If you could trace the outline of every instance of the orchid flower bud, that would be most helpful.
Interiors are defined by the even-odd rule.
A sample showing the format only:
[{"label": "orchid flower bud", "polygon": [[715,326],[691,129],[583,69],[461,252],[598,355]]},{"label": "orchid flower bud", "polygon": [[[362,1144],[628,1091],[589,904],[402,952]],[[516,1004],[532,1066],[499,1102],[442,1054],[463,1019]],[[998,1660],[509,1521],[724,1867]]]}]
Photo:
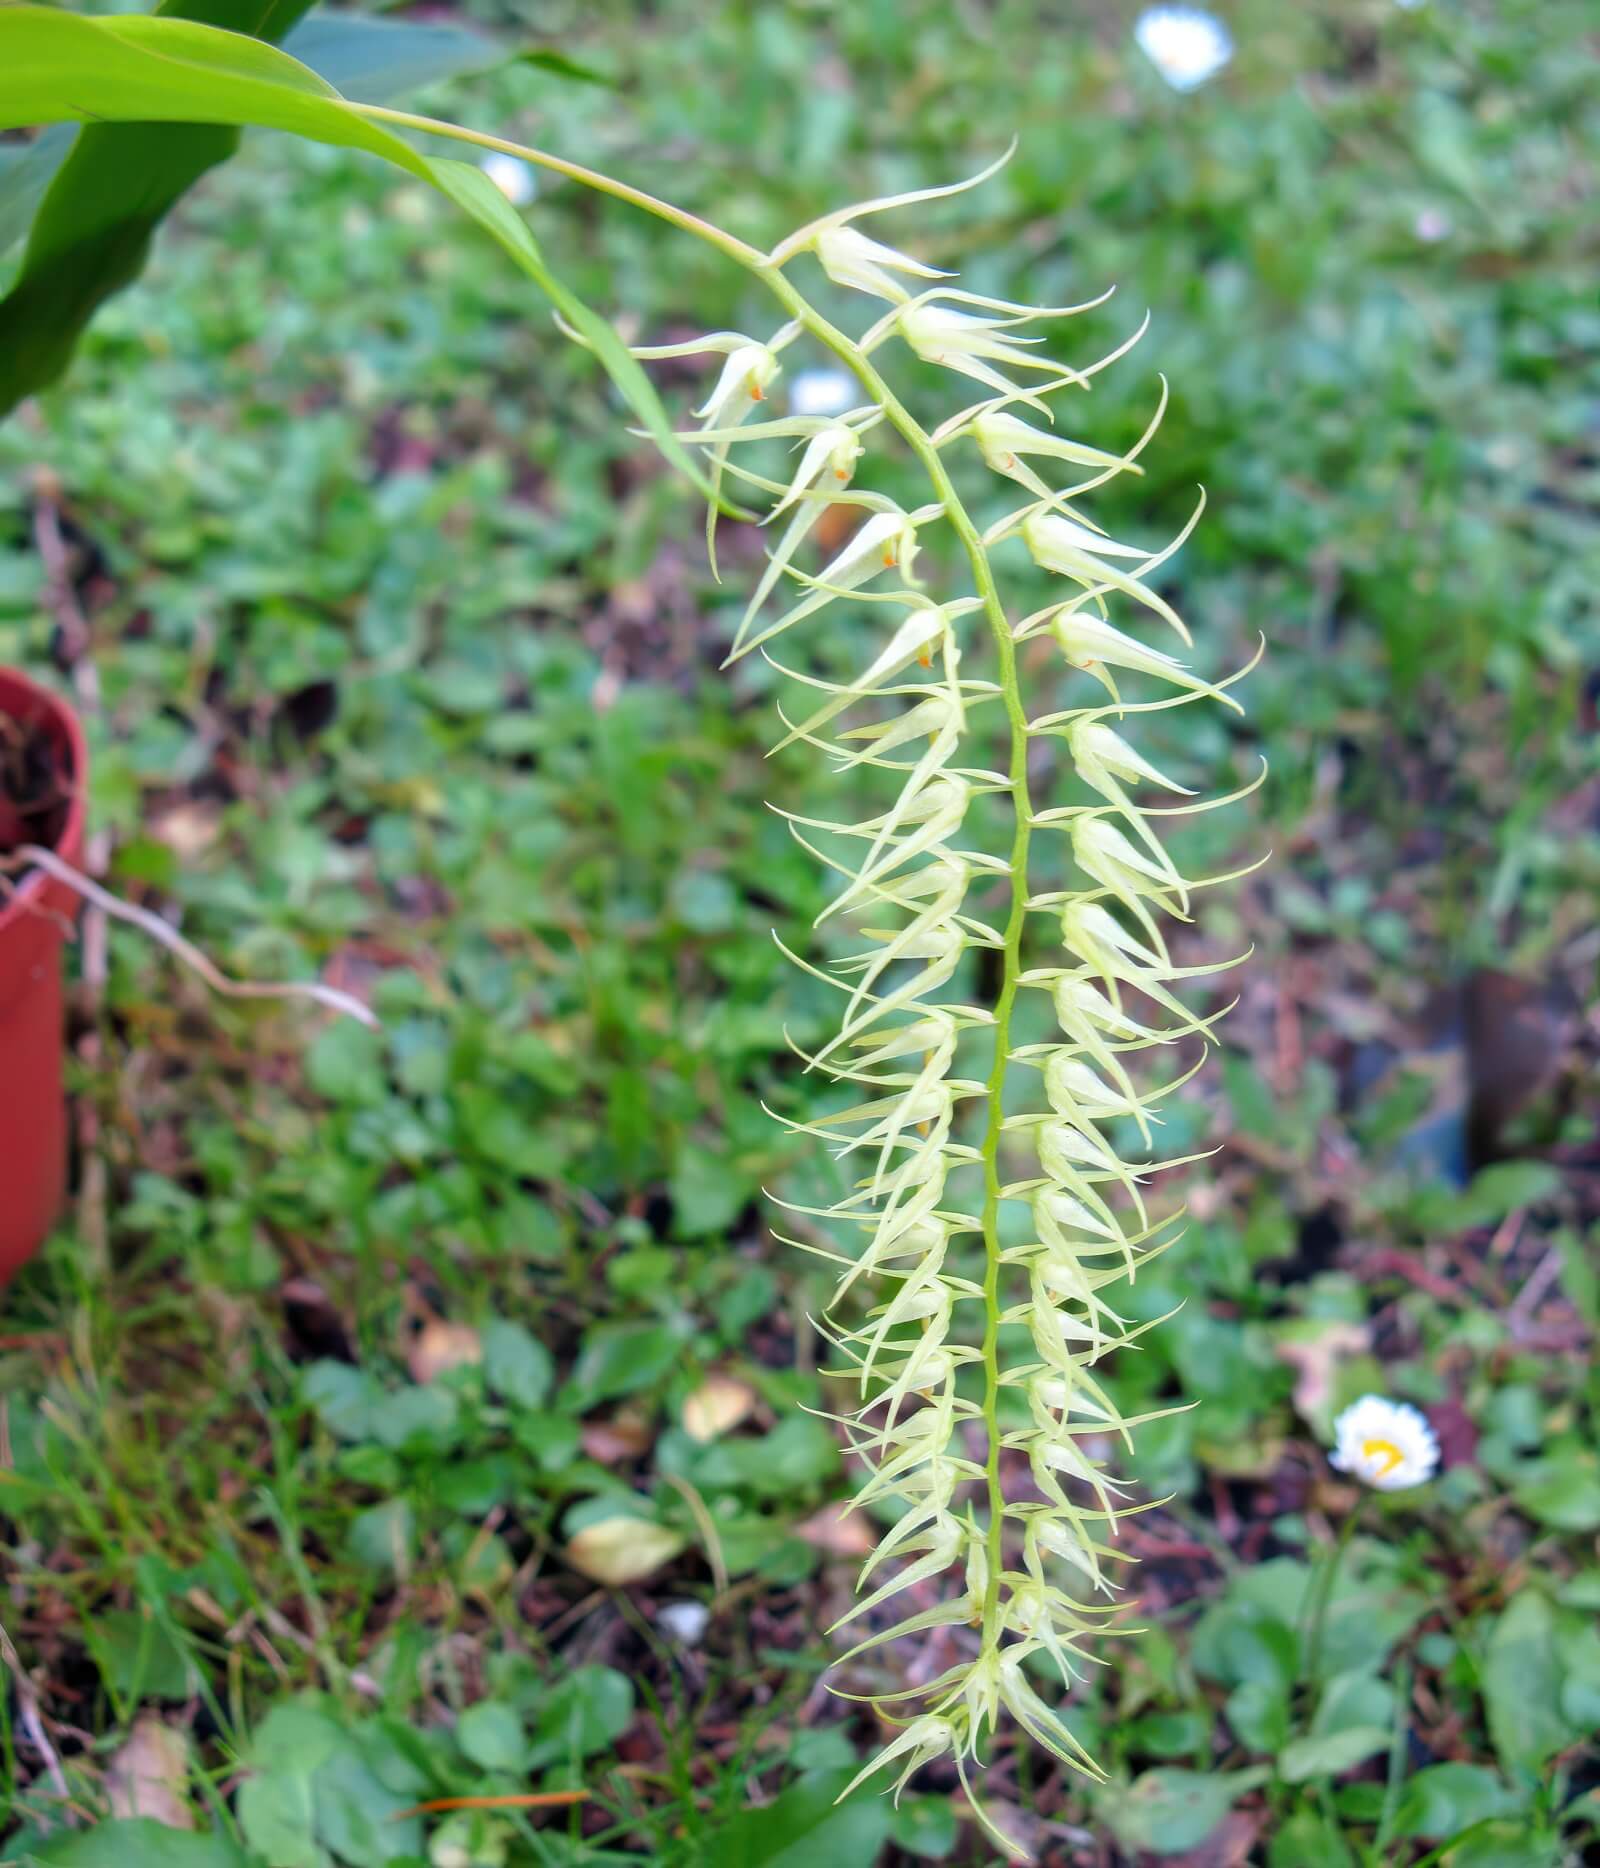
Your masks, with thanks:
[{"label": "orchid flower bud", "polygon": [[929,302],[913,302],[896,313],[895,324],[907,344],[923,360],[973,378],[1008,395],[1017,394],[1034,406],[1044,407],[1037,397],[1019,390],[995,365],[1059,373],[1059,364],[1030,354],[1024,347],[1043,341],[1036,338],[1019,338],[1005,333],[1019,320],[981,317]]},{"label": "orchid flower bud", "polygon": [[949,276],[865,235],[848,226],[826,227],[815,237],[814,250],[823,270],[835,283],[895,302],[904,302],[910,295],[891,274],[897,272],[929,280]]},{"label": "orchid flower bud", "polygon": [[1020,464],[1026,456],[1042,456],[1063,460],[1075,465],[1114,472],[1129,471],[1142,474],[1143,469],[1127,458],[1106,453],[1059,435],[1043,431],[1002,410],[990,409],[979,412],[970,425],[984,462],[994,471],[1037,489],[1041,484],[1035,475]]},{"label": "orchid flower bud", "polygon": [[766,516],[765,524],[790,507],[826,472],[842,484],[852,478],[856,462],[864,451],[864,445],[855,429],[841,424],[830,424],[813,435],[807,444],[795,473],[783,498]]}]

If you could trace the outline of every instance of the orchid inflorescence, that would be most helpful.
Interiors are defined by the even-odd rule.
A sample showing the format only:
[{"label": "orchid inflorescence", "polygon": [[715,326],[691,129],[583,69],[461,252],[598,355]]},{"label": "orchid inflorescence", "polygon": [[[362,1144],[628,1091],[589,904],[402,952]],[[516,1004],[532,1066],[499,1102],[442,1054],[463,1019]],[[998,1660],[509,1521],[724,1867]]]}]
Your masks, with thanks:
[{"label": "orchid inflorescence", "polygon": [[[959,1658],[927,1683],[872,1696],[895,1735],[865,1773],[893,1767],[899,1788],[926,1762],[952,1757],[963,1780],[1005,1711],[1055,1757],[1096,1777],[1100,1770],[1029,1677],[1039,1655],[1072,1679],[1114,1610],[1110,1569],[1128,1489],[1105,1473],[1096,1443],[1135,1428],[1093,1372],[1105,1355],[1139,1335],[1100,1294],[1174,1243],[1172,1223],[1149,1212],[1142,1182],[1171,1161],[1123,1159],[1108,1125],[1129,1121],[1148,1154],[1160,1101],[1194,1075],[1198,1061],[1151,1087],[1136,1079],[1139,1053],[1205,1038],[1216,1019],[1188,1009],[1173,984],[1220,968],[1174,964],[1161,924],[1188,918],[1196,882],[1178,873],[1155,829],[1160,817],[1212,808],[1151,764],[1111,722],[1231,694],[1110,617],[1113,603],[1189,644],[1185,623],[1152,581],[1200,516],[1159,550],[1110,538],[1078,502],[1137,463],[1165,410],[1165,383],[1146,432],[1121,455],[1083,445],[1055,429],[1050,397],[1087,385],[1144,331],[1082,368],[1057,362],[1031,327],[1102,303],[1036,309],[959,290],[948,275],[860,231],[862,218],[955,191],[936,189],[864,203],[801,228],[754,268],[791,313],[770,339],[729,332],[634,353],[647,358],[705,353],[724,359],[684,441],[705,451],[712,541],[725,485],[769,496],[770,556],[738,623],[729,661],[760,652],[803,692],[780,744],[817,747],[838,769],[893,773],[894,799],[860,822],[790,816],[791,830],[839,880],[820,921],[856,927],[861,950],[825,965],[790,956],[840,996],[839,1027],[804,1063],[854,1092],[850,1106],[789,1127],[826,1140],[860,1177],[833,1207],[791,1209],[856,1241],[789,1240],[836,1263],[838,1276],[824,1328],[860,1398],[841,1423],[867,1475],[854,1504],[889,1507],[892,1523],[862,1571],[862,1598],[844,1621],[883,1620],[848,1656],[942,1630]],[[805,335],[824,342],[862,385],[862,405],[837,416],[771,413],[785,351]],[[916,421],[879,371],[878,356],[894,342],[987,392],[930,430]],[[856,675],[836,681],[778,659],[778,639],[840,604],[859,605],[866,646]],[[1102,700],[1029,719],[1018,686],[1017,645],[1045,637],[1105,691]],[[929,474],[931,500],[911,510],[854,484],[858,461],[888,431],[898,432]],[[785,270],[808,253],[835,284],[888,304],[861,338],[851,339],[815,311]],[[1014,622],[999,598],[990,553],[1013,537],[1065,588],[1043,608]],[[1093,801],[1045,809],[1029,796],[1029,745],[1058,739]],[[953,530],[973,574],[970,591],[935,597],[915,573],[924,538],[938,525]],[[945,459],[972,447],[1014,504],[981,528],[956,493]],[[1034,832],[1061,834],[1083,882],[1068,891],[1033,892],[1026,859]],[[1005,854],[970,847],[964,827],[984,793],[1010,797],[1015,841]],[[1022,988],[1048,995],[1062,1036],[1045,1044],[1013,1041],[1012,1010]],[[951,997],[962,962],[977,948],[999,954],[1001,987],[993,1005]],[[1007,770],[971,763],[974,726],[999,711],[1010,729]],[[1024,931],[1044,916],[1058,927],[1060,950],[1048,964],[1025,964]],[[787,479],[747,465],[745,445],[783,442],[793,451]],[[1027,1112],[1007,1107],[1008,1066],[1036,1070],[1042,1094]],[[996,661],[992,680],[968,672],[973,619],[985,617]],[[801,565],[818,532],[838,534],[841,508],[855,530],[813,570]],[[1000,1209],[1016,1201],[1032,1213],[1024,1244],[1003,1244]],[[948,1573],[959,1577],[946,1601],[880,1617],[894,1598],[922,1599]],[[973,899],[998,882],[1011,891],[1005,923],[987,921]],[[1003,1363],[999,1341],[1015,1325],[1027,1333],[1027,1359]],[[987,1045],[985,1076],[960,1075],[964,1059]],[[1125,699],[1129,679],[1146,682],[1150,697]]]}]

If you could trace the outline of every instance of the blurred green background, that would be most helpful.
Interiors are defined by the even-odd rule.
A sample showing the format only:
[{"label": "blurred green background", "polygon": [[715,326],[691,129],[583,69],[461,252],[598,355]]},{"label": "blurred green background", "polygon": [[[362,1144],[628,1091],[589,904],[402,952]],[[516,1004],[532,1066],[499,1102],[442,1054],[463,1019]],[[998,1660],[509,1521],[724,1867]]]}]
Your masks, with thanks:
[{"label": "blurred green background", "polygon": [[[995,1859],[936,1771],[903,1806],[831,1799],[881,1733],[818,1683],[860,1550],[847,1469],[823,1424],[815,1273],[771,1239],[762,1187],[810,1199],[831,1171],[762,1112],[814,1107],[784,1037],[814,1038],[830,1011],[769,938],[803,947],[825,888],[764,801],[815,811],[840,795],[808,754],[772,760],[773,677],[717,669],[761,554],[758,534],[724,528],[724,586],[708,577],[696,511],[520,276],[442,201],[340,152],[256,136],[181,207],[142,282],[104,309],[67,379],[0,428],[0,659],[56,676],[90,708],[94,811],[111,880],[245,975],[320,975],[371,998],[385,1031],[215,1002],[121,928],[74,995],[77,1163],[71,1218],[0,1311],[0,1615],[31,1681],[0,1713],[1,1859],[76,1864],[823,1864]],[[479,0],[462,14],[510,47],[560,54],[419,92],[414,107],[534,142],[655,189],[763,247],[830,205],[967,174],[1019,139],[994,182],[886,228],[981,291],[1053,305],[1119,289],[1052,342],[1080,362],[1152,317],[1145,342],[1071,410],[1082,439],[1125,447],[1171,380],[1162,435],[1095,510],[1115,536],[1165,537],[1206,488],[1208,515],[1167,575],[1213,674],[1269,643],[1240,728],[1183,709],[1141,743],[1195,784],[1268,783],[1177,845],[1203,873],[1274,850],[1266,870],[1206,901],[1193,958],[1252,948],[1223,1046],[1162,1139],[1222,1150],[1197,1172],[1188,1237],[1121,1305],[1136,1318],[1185,1308],[1111,1371],[1124,1404],[1199,1403],[1146,1429],[1132,1474],[1166,1505],[1134,1532],[1136,1624],[1071,1708],[1113,1775],[1095,1791],[1008,1739],[986,1773],[1003,1821],[1047,1863],[1560,1865],[1596,1847],[1600,1693],[1596,1328],[1595,889],[1600,877],[1600,305],[1596,299],[1597,19],[1581,0],[1227,6],[1232,62],[1188,94],[1163,82],[1120,5],[506,6]],[[668,229],[541,176],[529,219],[556,269],[637,342],[774,322],[739,274]],[[1355,1505],[1322,1454],[1335,1408],[1370,1388],[1426,1406],[1445,1446],[1441,1479],[1367,1513],[1311,1680],[1304,1631],[1308,1569]],[[621,1517],[655,1526],[659,1561],[618,1592],[571,1561],[576,1539]],[[570,1811],[393,1818],[423,1800],[580,1786],[592,1797]],[[854,648],[844,612],[807,643],[820,667]],[[699,399],[696,366],[658,373],[674,411]],[[1050,656],[1028,662],[1033,712],[1057,704]],[[893,1656],[839,1684],[891,1686],[917,1656]]]}]

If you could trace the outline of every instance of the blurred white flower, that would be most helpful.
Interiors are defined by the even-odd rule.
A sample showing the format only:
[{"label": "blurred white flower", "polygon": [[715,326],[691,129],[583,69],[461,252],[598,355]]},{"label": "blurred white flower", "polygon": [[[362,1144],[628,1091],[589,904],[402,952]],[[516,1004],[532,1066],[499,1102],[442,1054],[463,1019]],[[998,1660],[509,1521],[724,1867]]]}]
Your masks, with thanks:
[{"label": "blurred white flower", "polygon": [[1435,208],[1425,208],[1417,214],[1414,224],[1414,231],[1417,238],[1426,243],[1437,243],[1449,237],[1453,230],[1453,224],[1447,215]]},{"label": "blurred white flower", "polygon": [[1181,6],[1150,7],[1140,15],[1135,27],[1135,40],[1169,86],[1179,91],[1193,90],[1219,72],[1232,58],[1233,42],[1224,23],[1200,8]]},{"label": "blurred white flower", "polygon": [[658,1608],[656,1615],[657,1626],[672,1640],[687,1648],[697,1646],[710,1620],[710,1610],[704,1603],[691,1600],[666,1602]]},{"label": "blurred white flower", "polygon": [[536,192],[536,183],[533,170],[525,163],[517,158],[501,152],[493,152],[481,158],[480,169],[513,206],[523,207],[533,200]]},{"label": "blurred white flower", "polygon": [[853,377],[842,368],[813,368],[800,371],[790,380],[789,405],[793,414],[824,416],[840,414],[856,406],[863,396]]},{"label": "blurred white flower", "polygon": [[1337,1445],[1329,1457],[1330,1465],[1381,1491],[1404,1490],[1424,1483],[1432,1477],[1440,1459],[1437,1439],[1425,1417],[1414,1407],[1376,1395],[1363,1396],[1342,1412],[1333,1423]]}]

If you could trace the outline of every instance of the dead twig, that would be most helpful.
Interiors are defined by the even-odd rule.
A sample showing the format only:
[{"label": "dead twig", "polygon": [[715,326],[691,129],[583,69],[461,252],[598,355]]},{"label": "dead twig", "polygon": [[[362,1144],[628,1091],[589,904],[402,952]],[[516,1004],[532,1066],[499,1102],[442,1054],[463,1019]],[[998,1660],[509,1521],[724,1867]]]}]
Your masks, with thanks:
[{"label": "dead twig", "polygon": [[40,1756],[52,1785],[64,1805],[71,1803],[71,1793],[57,1754],[45,1730],[39,1709],[37,1691],[4,1627],[0,1624],[0,1658],[11,1672],[15,1684],[20,1726]]},{"label": "dead twig", "polygon": [[40,869],[113,918],[132,924],[196,973],[216,994],[237,999],[306,999],[353,1018],[370,1028],[378,1029],[380,1022],[370,1009],[352,995],[319,982],[241,982],[222,973],[207,956],[153,912],[120,900],[53,852],[36,845],[22,845],[0,862],[0,870],[31,866]]}]

